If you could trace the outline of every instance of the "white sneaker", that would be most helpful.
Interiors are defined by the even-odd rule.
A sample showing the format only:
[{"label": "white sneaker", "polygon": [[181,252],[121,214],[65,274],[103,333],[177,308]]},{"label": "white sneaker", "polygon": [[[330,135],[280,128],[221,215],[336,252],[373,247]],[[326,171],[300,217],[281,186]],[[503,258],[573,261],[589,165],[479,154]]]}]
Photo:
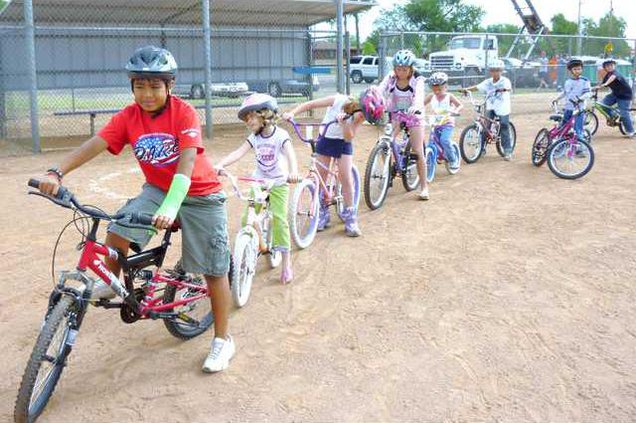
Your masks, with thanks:
[{"label": "white sneaker", "polygon": [[210,351],[202,367],[202,371],[208,373],[212,373],[221,371],[225,369],[229,366],[229,363],[235,353],[235,345],[232,337],[228,335],[226,339],[218,338],[214,338]]},{"label": "white sneaker", "polygon": [[427,186],[426,188],[422,189],[420,193],[419,194],[419,198],[422,200],[429,200],[429,191]]},{"label": "white sneaker", "polygon": [[631,133],[626,134],[626,137],[629,138],[635,138],[636,136],[636,131]]}]

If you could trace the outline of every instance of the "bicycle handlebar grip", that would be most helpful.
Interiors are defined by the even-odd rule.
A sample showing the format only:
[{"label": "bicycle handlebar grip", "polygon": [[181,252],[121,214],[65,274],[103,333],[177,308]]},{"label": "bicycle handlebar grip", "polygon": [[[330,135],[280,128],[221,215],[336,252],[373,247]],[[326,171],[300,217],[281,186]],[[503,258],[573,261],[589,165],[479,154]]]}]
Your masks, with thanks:
[{"label": "bicycle handlebar grip", "polygon": [[[62,201],[68,192],[68,190],[64,187],[60,185],[59,187],[58,185],[58,193],[53,197]],[[40,181],[36,179],[32,178],[28,180],[28,186],[36,189],[40,189],[39,188]]]},{"label": "bicycle handlebar grip", "polygon": [[145,213],[137,212],[131,214],[131,218],[130,219],[131,223],[135,224],[146,225],[150,226],[153,224],[152,219],[153,219],[153,215]]}]

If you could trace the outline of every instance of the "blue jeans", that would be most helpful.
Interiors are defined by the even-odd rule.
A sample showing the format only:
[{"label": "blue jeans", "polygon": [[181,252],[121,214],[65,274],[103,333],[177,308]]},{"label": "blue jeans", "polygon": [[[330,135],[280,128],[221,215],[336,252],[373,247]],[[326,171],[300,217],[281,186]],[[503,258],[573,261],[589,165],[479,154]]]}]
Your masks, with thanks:
[{"label": "blue jeans", "polygon": [[[579,140],[585,140],[584,127],[585,113],[580,113],[576,116],[574,126],[574,130]],[[566,124],[570,119],[573,116],[574,110],[570,109],[565,109],[564,112],[562,122],[562,126]]]},{"label": "blue jeans", "polygon": [[[618,99],[613,93],[609,93],[611,94],[606,95],[602,101],[604,105],[608,106],[608,108],[617,103],[619,111],[626,133],[630,134],[634,132],[633,123],[631,119],[630,110],[632,100],[628,100]],[[610,114],[614,115],[616,112],[610,109],[608,110]]]},{"label": "blue jeans", "polygon": [[435,129],[435,132],[440,141],[440,143],[444,151],[444,155],[449,163],[456,163],[459,158],[456,152],[451,145],[451,140],[454,129],[454,126],[443,126]]},{"label": "blue jeans", "polygon": [[[501,143],[505,154],[512,154],[512,149],[510,136],[509,123],[509,115],[499,116],[501,127],[500,126],[501,139]],[[488,110],[488,117],[493,120],[497,115],[494,110]]]}]

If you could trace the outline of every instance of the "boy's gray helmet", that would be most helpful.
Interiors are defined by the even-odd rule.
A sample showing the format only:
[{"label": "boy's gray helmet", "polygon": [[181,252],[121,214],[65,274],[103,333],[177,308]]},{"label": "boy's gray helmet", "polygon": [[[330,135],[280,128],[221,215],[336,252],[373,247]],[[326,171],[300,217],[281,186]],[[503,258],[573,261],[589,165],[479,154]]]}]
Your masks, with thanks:
[{"label": "boy's gray helmet", "polygon": [[177,71],[177,63],[173,56],[168,50],[150,45],[137,49],[131,57],[125,67],[131,79],[138,78],[158,78],[171,80],[175,78]]}]

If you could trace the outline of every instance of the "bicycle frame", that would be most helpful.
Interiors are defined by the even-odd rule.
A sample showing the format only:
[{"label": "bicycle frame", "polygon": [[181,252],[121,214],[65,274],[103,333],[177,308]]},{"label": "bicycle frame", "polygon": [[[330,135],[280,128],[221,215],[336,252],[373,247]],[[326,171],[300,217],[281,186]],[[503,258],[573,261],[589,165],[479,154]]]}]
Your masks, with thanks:
[{"label": "bicycle frame", "polygon": [[429,122],[430,127],[429,144],[433,143],[436,148],[436,162],[441,163],[444,161],[448,161],[445,155],[445,151],[441,143],[441,140],[438,133],[438,130],[443,129],[450,126],[449,120],[450,116],[444,115],[441,121],[436,114],[430,117]]},{"label": "bicycle frame", "polygon": [[407,170],[405,167],[405,157],[402,151],[406,148],[410,141],[410,123],[413,116],[401,111],[390,113],[390,120],[392,120],[394,116],[396,120],[400,121],[400,131],[393,137],[393,131],[392,124],[387,124],[387,129],[385,129],[385,134],[390,137],[390,144],[394,160],[394,170],[396,174],[401,173]]},{"label": "bicycle frame", "polygon": [[[549,136],[551,141],[558,138],[576,138],[575,132],[573,131],[576,118],[579,113],[580,115],[580,110],[576,109],[570,119],[566,122],[555,122],[554,126],[548,131]],[[554,110],[556,114],[560,114],[557,106],[553,105]]]},{"label": "bicycle frame", "polygon": [[[500,135],[500,124],[499,120],[489,118],[485,112],[485,106],[488,99],[492,94],[486,96],[482,102],[477,102],[469,90],[467,94],[476,114],[473,120],[478,129],[478,135],[484,134],[487,142],[491,142],[497,139]],[[497,125],[497,136],[492,132],[493,124]]]},{"label": "bicycle frame", "polygon": [[[258,236],[262,238],[262,231],[267,221],[271,219],[271,214],[269,210],[269,194],[272,187],[265,180],[251,177],[241,177],[235,178],[226,171],[228,175],[232,185],[233,190],[237,198],[248,203],[248,207],[246,224],[242,227],[248,226],[257,228]],[[252,195],[247,196],[242,193],[234,180],[253,183],[259,185],[258,190],[254,190]],[[256,211],[256,205],[261,207],[259,212]]]}]

